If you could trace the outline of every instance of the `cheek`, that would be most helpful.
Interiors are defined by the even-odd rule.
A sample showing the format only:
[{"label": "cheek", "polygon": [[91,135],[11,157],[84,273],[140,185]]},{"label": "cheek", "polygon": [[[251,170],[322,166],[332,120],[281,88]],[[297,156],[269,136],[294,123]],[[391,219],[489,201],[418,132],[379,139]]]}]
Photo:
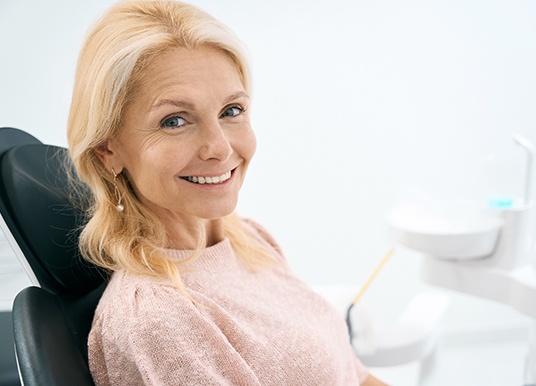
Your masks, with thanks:
[{"label": "cheek", "polygon": [[250,129],[242,135],[239,142],[239,151],[242,157],[248,162],[252,159],[255,153],[256,149],[256,138],[254,133],[252,129]]},{"label": "cheek", "polygon": [[188,165],[188,158],[187,151],[181,151],[181,147],[173,146],[163,146],[161,147],[155,147],[145,154],[139,166],[144,172],[146,179],[153,180],[162,180],[166,181],[180,174],[181,170]]},{"label": "cheek", "polygon": [[146,190],[151,190],[161,185],[161,182],[166,180],[173,176],[177,171],[177,167],[180,167],[180,160],[176,160],[177,156],[171,149],[156,146],[149,149],[137,152],[133,152],[125,166],[128,172],[129,178],[136,191],[139,189]]}]

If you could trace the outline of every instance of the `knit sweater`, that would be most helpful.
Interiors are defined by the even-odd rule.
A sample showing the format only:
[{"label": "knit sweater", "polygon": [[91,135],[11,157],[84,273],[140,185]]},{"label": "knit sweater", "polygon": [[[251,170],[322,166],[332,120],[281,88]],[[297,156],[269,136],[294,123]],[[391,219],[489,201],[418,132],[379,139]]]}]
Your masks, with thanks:
[{"label": "knit sweater", "polygon": [[[235,254],[228,239],[208,248],[198,257],[181,265],[181,276],[193,302],[178,291],[168,279],[137,275],[122,270],[114,273],[97,307],[88,342],[89,364],[96,386],[171,385],[278,385],[316,385],[358,385],[369,375],[350,347],[346,326],[337,311],[327,302],[291,273],[276,244],[263,229],[255,225],[255,229],[280,261],[255,272],[245,266]],[[169,259],[180,261],[191,255],[191,251],[169,250]]]}]

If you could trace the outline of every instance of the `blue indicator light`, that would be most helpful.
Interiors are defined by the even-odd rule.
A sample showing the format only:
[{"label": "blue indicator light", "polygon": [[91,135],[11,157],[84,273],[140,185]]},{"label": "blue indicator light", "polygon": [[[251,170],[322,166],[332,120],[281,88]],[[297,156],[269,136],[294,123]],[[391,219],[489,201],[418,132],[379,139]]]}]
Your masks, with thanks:
[{"label": "blue indicator light", "polygon": [[511,198],[492,198],[488,200],[488,205],[489,207],[503,209],[512,207],[515,201]]}]

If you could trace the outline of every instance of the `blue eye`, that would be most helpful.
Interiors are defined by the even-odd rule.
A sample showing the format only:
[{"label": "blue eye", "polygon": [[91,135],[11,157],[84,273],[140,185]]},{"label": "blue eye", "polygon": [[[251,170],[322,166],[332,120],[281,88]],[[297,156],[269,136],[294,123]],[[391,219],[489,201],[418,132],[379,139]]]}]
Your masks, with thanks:
[{"label": "blue eye", "polygon": [[161,127],[166,128],[171,128],[180,127],[186,124],[186,122],[182,117],[178,116],[173,116],[171,117],[165,118],[161,123]]},{"label": "blue eye", "polygon": [[241,107],[237,106],[232,106],[228,108],[222,113],[221,117],[232,117],[240,115],[243,111],[243,110]]}]

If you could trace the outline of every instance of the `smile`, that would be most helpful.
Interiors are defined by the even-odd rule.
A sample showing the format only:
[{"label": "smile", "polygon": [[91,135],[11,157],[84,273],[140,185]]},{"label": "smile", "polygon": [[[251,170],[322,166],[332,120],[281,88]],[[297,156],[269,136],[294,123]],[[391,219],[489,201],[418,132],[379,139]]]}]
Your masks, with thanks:
[{"label": "smile", "polygon": [[180,177],[190,182],[200,184],[219,184],[223,183],[228,180],[231,176],[231,171],[229,171],[219,176],[211,177],[194,176]]}]

